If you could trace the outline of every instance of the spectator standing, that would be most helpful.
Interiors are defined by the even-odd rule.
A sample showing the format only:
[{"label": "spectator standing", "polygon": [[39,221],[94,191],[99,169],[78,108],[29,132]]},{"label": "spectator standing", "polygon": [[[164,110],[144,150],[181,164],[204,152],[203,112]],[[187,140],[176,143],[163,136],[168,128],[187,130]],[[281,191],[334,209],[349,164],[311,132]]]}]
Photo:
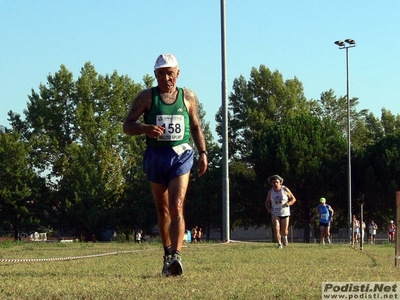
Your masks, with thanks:
[{"label": "spectator standing", "polygon": [[192,229],[191,234],[192,232],[192,243],[196,243],[198,239],[198,226],[196,226]]},{"label": "spectator standing", "polygon": [[369,226],[370,243],[371,244],[375,244],[375,240],[377,229],[378,231],[378,227],[377,224],[373,221],[375,220],[372,220]]},{"label": "spectator standing", "polygon": [[136,237],[135,238],[137,243],[141,244],[142,240],[142,236],[143,232],[142,230],[138,230],[136,233]]},{"label": "spectator standing", "polygon": [[360,232],[360,221],[358,220],[357,219],[355,215],[353,215],[353,219],[352,226],[354,230],[353,238],[354,243],[358,243],[359,242]]},{"label": "spectator standing", "polygon": [[393,220],[391,220],[388,227],[388,237],[389,243],[394,243],[395,238],[396,226],[397,225],[395,225]]},{"label": "spectator standing", "polygon": [[202,233],[202,228],[199,228],[197,232],[197,242],[199,242],[200,244],[202,236],[203,232]]},{"label": "spectator standing", "polygon": [[366,224],[363,220],[361,227],[361,239],[364,244],[365,241],[365,236]]}]

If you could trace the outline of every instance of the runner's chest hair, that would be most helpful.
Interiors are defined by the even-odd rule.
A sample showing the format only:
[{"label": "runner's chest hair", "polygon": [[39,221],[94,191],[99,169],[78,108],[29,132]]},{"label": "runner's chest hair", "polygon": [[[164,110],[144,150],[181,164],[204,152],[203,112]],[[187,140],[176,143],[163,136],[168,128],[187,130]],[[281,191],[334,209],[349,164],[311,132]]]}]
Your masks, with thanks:
[{"label": "runner's chest hair", "polygon": [[176,101],[177,93],[178,92],[173,92],[175,93],[160,93],[160,96],[162,100],[165,104],[172,104]]}]

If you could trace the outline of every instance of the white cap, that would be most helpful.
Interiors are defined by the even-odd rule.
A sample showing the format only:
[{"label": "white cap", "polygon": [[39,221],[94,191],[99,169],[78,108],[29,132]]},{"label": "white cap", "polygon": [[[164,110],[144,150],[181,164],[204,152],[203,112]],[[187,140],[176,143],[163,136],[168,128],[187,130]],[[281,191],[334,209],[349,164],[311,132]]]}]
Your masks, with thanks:
[{"label": "white cap", "polygon": [[393,219],[392,221],[391,219],[390,223],[394,223]]},{"label": "white cap", "polygon": [[155,63],[154,68],[155,69],[163,68],[176,67],[178,66],[178,62],[174,55],[170,54],[162,54],[160,55],[159,55]]}]

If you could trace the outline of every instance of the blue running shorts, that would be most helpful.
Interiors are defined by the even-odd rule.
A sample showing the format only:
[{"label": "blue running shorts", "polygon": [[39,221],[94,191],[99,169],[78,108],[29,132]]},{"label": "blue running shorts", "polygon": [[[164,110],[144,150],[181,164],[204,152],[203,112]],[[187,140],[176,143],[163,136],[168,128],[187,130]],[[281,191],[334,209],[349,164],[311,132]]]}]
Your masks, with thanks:
[{"label": "blue running shorts", "polygon": [[143,164],[144,171],[146,175],[148,180],[154,183],[161,184],[168,186],[169,181],[174,178],[189,173],[193,165],[194,152],[193,149],[185,150],[182,154],[178,155],[173,149],[169,147],[164,148],[149,148],[145,151],[144,155]]}]

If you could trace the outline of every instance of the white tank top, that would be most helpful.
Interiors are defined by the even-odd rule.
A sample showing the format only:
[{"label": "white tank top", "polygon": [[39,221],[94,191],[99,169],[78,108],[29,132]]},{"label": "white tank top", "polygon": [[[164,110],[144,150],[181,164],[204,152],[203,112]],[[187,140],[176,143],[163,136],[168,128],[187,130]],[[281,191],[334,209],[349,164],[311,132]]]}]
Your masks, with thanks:
[{"label": "white tank top", "polygon": [[276,192],[272,187],[270,195],[271,197],[271,208],[272,206],[271,212],[273,215],[282,217],[289,216],[290,216],[290,207],[284,207],[285,204],[289,201],[285,186],[282,186],[281,190]]}]

